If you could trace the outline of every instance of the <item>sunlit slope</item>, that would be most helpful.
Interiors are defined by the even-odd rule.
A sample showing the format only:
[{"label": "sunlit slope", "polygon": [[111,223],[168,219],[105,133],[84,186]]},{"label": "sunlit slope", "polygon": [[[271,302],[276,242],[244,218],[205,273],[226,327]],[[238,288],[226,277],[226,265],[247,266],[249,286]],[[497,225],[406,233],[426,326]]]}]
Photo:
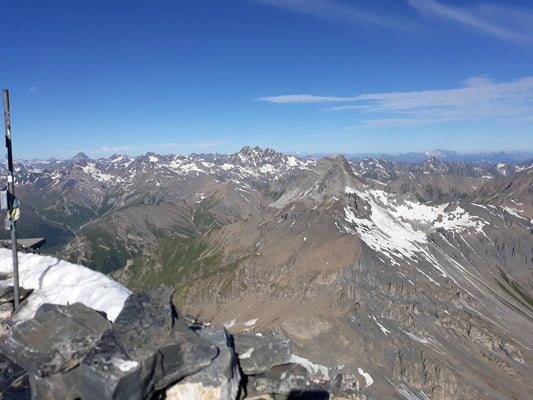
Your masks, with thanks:
[{"label": "sunlit slope", "polygon": [[[533,324],[531,257],[531,222],[515,209],[467,201],[464,197],[439,201],[420,201],[414,192],[389,191],[384,185],[357,177],[345,159],[323,159],[315,169],[301,173],[265,214],[212,230],[196,239],[161,243],[154,253],[165,254],[163,262],[158,256],[138,258],[117,276],[135,286],[166,280],[178,288],[175,300],[180,308],[205,320],[225,324],[233,330],[269,329],[291,337],[298,352],[331,369],[352,372],[362,368],[371,374],[375,382],[370,389],[379,396],[402,398],[406,393],[438,399],[457,398],[525,398],[531,389],[527,378],[531,370],[533,341],[530,334]],[[148,267],[159,262],[159,270]]]}]

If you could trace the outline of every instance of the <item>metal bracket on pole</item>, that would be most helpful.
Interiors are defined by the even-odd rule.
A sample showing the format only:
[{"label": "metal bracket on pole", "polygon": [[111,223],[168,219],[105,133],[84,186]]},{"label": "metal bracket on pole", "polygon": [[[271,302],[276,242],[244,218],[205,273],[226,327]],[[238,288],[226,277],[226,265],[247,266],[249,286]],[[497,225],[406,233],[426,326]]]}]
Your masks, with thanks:
[{"label": "metal bracket on pole", "polygon": [[[14,184],[14,173],[12,152],[11,135],[9,100],[9,95],[8,90],[4,89],[3,95],[5,130],[6,146],[7,150],[8,168],[9,172],[8,177],[8,191],[15,199]],[[20,297],[19,296],[19,285],[18,262],[17,246],[16,223],[17,222],[13,221],[11,227],[12,259],[13,257],[13,274],[14,296],[14,305],[16,311],[19,306]]]}]

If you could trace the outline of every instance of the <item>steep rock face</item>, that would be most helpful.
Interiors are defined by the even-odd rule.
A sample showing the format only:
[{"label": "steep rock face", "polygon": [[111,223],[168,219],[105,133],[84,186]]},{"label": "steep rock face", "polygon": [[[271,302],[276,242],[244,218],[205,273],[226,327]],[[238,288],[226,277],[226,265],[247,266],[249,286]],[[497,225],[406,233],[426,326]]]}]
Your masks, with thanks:
[{"label": "steep rock face", "polygon": [[465,199],[472,195],[476,189],[484,184],[483,180],[474,178],[448,174],[414,174],[409,172],[387,185],[384,189],[388,192],[400,195],[410,195],[415,200],[422,202],[433,202],[452,201],[456,199]]},{"label": "steep rock face", "polygon": [[514,174],[497,178],[488,182],[477,190],[474,196],[474,201],[479,203],[504,206],[508,212],[520,215],[533,220],[533,189],[531,184],[533,173],[533,166],[527,166]]},{"label": "steep rock face", "polygon": [[499,176],[506,176],[518,171],[520,168],[514,163],[499,163],[491,168],[492,164],[489,162],[483,162],[469,163],[462,161],[444,161],[445,154],[437,154],[430,158],[423,157],[417,161],[410,159],[408,163],[397,158],[395,163],[389,159],[368,157],[361,160],[352,160],[351,164],[356,173],[365,177],[385,182],[393,181],[409,172],[419,175],[436,174],[461,176],[484,180]]}]

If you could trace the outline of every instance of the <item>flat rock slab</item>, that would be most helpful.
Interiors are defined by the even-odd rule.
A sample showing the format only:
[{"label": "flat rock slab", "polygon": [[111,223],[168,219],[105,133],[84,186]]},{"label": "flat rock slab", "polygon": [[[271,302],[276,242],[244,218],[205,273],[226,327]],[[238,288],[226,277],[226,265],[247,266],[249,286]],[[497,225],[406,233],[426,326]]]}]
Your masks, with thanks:
[{"label": "flat rock slab", "polygon": [[280,339],[269,336],[255,336],[238,334],[233,335],[235,350],[238,355],[241,368],[246,375],[253,375],[268,371],[274,366],[288,364],[291,358],[290,339]]}]

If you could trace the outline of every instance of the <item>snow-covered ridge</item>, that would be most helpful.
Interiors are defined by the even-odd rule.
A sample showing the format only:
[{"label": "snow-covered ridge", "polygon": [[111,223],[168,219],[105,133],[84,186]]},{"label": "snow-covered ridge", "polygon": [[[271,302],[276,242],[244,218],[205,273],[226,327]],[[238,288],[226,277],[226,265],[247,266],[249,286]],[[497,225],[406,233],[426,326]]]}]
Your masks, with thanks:
[{"label": "snow-covered ridge", "polygon": [[[50,179],[57,182],[64,178],[75,170],[77,179],[84,179],[80,172],[91,179],[104,184],[120,184],[134,181],[138,179],[145,179],[147,174],[151,175],[155,172],[168,176],[173,175],[183,176],[214,175],[221,175],[225,178],[252,179],[263,178],[276,179],[285,173],[296,170],[312,168],[315,162],[310,160],[301,160],[295,157],[276,152],[270,149],[263,150],[258,148],[253,149],[245,147],[240,152],[233,155],[193,154],[189,156],[175,155],[160,155],[149,153],[134,158],[121,155],[114,155],[107,159],[92,160],[88,158],[81,158],[64,161],[56,164],[48,164],[28,162],[17,168],[17,182],[22,184],[34,182],[39,179]],[[57,171],[61,171],[61,175],[57,175]]]},{"label": "snow-covered ridge", "polygon": [[[27,289],[34,289],[33,293],[29,296],[27,304],[13,317],[14,321],[19,322],[33,318],[38,308],[43,304],[47,303],[65,305],[80,302],[89,307],[106,313],[109,320],[114,321],[122,309],[125,301],[131,293],[127,288],[103,274],[82,266],[70,263],[54,257],[18,252],[19,285]],[[11,249],[0,249],[0,272],[5,274],[12,273],[13,266]],[[13,279],[0,281],[0,286],[13,286]]]},{"label": "snow-covered ridge", "polygon": [[342,225],[345,231],[359,236],[369,247],[386,255],[391,261],[395,262],[395,257],[417,260],[421,256],[431,261],[432,257],[428,252],[426,246],[428,239],[425,232],[433,231],[439,228],[460,233],[466,230],[481,232],[486,222],[470,214],[456,204],[448,203],[435,206],[417,203],[405,200],[400,202],[395,195],[379,190],[369,190],[362,192],[346,186],[345,193],[350,194],[355,194],[370,204],[371,218],[359,218],[353,209],[348,206],[344,208],[345,220],[349,225]]},{"label": "snow-covered ridge", "polygon": [[[223,181],[229,178],[246,179],[278,180],[285,174],[300,170],[311,170],[317,163],[317,158],[304,159],[267,149],[244,147],[240,152],[233,154],[219,154],[161,155],[150,153],[135,157],[116,154],[109,157],[94,160],[81,153],[69,160],[53,160],[16,161],[16,179],[19,184],[34,183],[42,179],[60,180],[57,176],[53,176],[53,172],[59,170],[68,175],[73,165],[81,169],[91,179],[106,185],[120,186],[141,179],[146,179],[146,174],[162,174],[166,176],[177,175],[181,177],[207,175],[218,175]],[[411,163],[396,162],[389,159],[368,157],[363,159],[353,159],[349,162],[355,172],[361,175],[369,174],[369,178],[388,181],[409,171],[422,174],[437,173],[455,174],[489,180],[496,176],[506,176],[526,168],[517,163],[500,163],[491,167],[481,167],[460,162],[443,161],[434,157],[423,162]],[[78,173],[77,179],[85,180]]]},{"label": "snow-covered ridge", "polygon": [[88,175],[92,176],[96,181],[105,182],[110,182],[112,181],[121,182],[124,180],[118,176],[112,175],[104,172],[98,168],[96,166],[94,163],[89,163],[81,168],[81,170]]}]

